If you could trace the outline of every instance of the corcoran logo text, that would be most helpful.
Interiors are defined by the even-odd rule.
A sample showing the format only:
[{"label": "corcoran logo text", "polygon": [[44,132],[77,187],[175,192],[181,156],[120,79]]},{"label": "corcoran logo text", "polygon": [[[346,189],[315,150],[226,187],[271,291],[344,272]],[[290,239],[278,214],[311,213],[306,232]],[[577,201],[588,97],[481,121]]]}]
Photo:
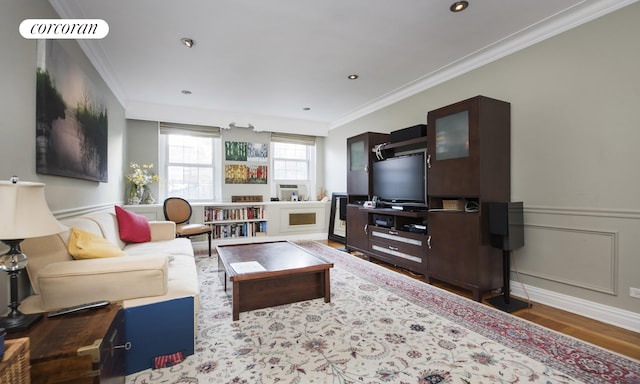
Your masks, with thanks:
[{"label": "corcoran logo text", "polygon": [[109,30],[109,26],[104,20],[98,19],[27,19],[20,23],[19,32],[25,39],[101,39],[107,36]]}]

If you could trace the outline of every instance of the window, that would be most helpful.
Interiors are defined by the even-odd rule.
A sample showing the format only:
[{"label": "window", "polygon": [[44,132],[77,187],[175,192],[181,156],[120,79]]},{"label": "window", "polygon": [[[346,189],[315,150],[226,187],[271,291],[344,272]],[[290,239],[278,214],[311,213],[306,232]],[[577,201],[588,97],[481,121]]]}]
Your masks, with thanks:
[{"label": "window", "polygon": [[307,191],[306,196],[300,196],[304,199],[314,195],[316,174],[315,176],[316,155],[315,150],[315,137],[308,136],[278,133],[272,133],[271,140],[272,146],[272,194],[277,195],[276,189],[278,184],[291,184],[304,185]]},{"label": "window", "polygon": [[216,200],[216,196],[220,196],[221,185],[220,166],[217,160],[221,149],[219,129],[214,127],[189,126],[183,125],[178,126],[161,123],[160,130],[161,160],[161,179],[165,182],[161,184],[162,192],[165,197],[173,196],[185,198],[190,201],[209,201]]},{"label": "window", "polygon": [[290,180],[309,181],[309,149],[307,145],[300,144],[275,142],[273,148],[274,180]]}]

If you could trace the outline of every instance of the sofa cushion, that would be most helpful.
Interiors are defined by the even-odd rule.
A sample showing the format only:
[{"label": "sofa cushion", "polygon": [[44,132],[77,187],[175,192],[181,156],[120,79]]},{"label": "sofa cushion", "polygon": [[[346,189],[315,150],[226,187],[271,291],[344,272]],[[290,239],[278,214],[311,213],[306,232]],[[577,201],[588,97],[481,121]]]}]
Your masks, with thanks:
[{"label": "sofa cushion", "polygon": [[142,215],[126,210],[118,206],[115,206],[115,211],[118,223],[119,235],[121,240],[128,243],[138,243],[149,242],[151,239],[151,230],[147,218]]},{"label": "sofa cushion", "polygon": [[195,301],[194,311],[197,313],[199,308],[199,282],[197,278],[197,267],[192,256],[177,255],[169,258],[167,276],[167,291],[165,295],[161,297],[142,297],[126,300],[122,303],[124,308],[136,307],[142,305],[151,304],[155,302],[173,299],[183,297],[193,296]]},{"label": "sofa cushion", "polygon": [[127,255],[131,256],[150,255],[150,254],[157,255],[173,256],[178,255],[184,255],[193,258],[193,248],[190,240],[185,238],[175,238],[171,240],[155,241],[144,243],[136,243],[128,244],[124,249]]},{"label": "sofa cushion", "polygon": [[74,227],[71,230],[68,247],[69,253],[74,259],[79,260],[83,259],[104,258],[122,256],[126,255],[121,249],[104,238],[90,232],[81,230]]},{"label": "sofa cushion", "polygon": [[151,297],[162,297],[168,293],[168,261],[166,256],[148,255],[150,256],[111,258],[69,261],[50,264],[41,270],[37,278],[41,291],[41,304],[44,310],[49,310],[81,304],[98,300],[119,301],[136,298]]}]

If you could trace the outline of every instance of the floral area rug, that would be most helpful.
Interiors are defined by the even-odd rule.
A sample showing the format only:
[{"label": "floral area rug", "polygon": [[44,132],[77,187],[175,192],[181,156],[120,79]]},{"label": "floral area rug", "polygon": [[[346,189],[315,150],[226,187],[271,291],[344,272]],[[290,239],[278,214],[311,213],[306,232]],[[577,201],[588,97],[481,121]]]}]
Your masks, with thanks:
[{"label": "floral area rug", "polygon": [[239,321],[231,321],[231,299],[225,294],[218,272],[217,257],[196,255],[201,287],[199,325],[196,353],[173,367],[143,371],[127,376],[126,382],[138,384],[156,383],[416,383],[640,383],[640,363],[453,294],[315,242],[298,242],[300,246],[334,263],[331,273],[331,304],[319,299],[242,313]]}]

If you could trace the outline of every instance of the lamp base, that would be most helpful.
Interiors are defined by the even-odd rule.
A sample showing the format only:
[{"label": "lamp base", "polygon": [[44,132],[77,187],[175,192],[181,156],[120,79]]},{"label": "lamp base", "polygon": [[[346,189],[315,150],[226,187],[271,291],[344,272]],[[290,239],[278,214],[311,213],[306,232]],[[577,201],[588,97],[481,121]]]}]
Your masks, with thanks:
[{"label": "lamp base", "polygon": [[8,333],[19,332],[27,330],[44,316],[40,313],[34,314],[24,314],[20,313],[16,316],[9,316],[0,318],[0,328],[4,328]]},{"label": "lamp base", "polygon": [[507,300],[504,295],[494,296],[496,297],[487,298],[486,301],[498,309],[506,312],[511,313],[521,309],[529,308],[529,303],[516,299],[511,297]]}]

